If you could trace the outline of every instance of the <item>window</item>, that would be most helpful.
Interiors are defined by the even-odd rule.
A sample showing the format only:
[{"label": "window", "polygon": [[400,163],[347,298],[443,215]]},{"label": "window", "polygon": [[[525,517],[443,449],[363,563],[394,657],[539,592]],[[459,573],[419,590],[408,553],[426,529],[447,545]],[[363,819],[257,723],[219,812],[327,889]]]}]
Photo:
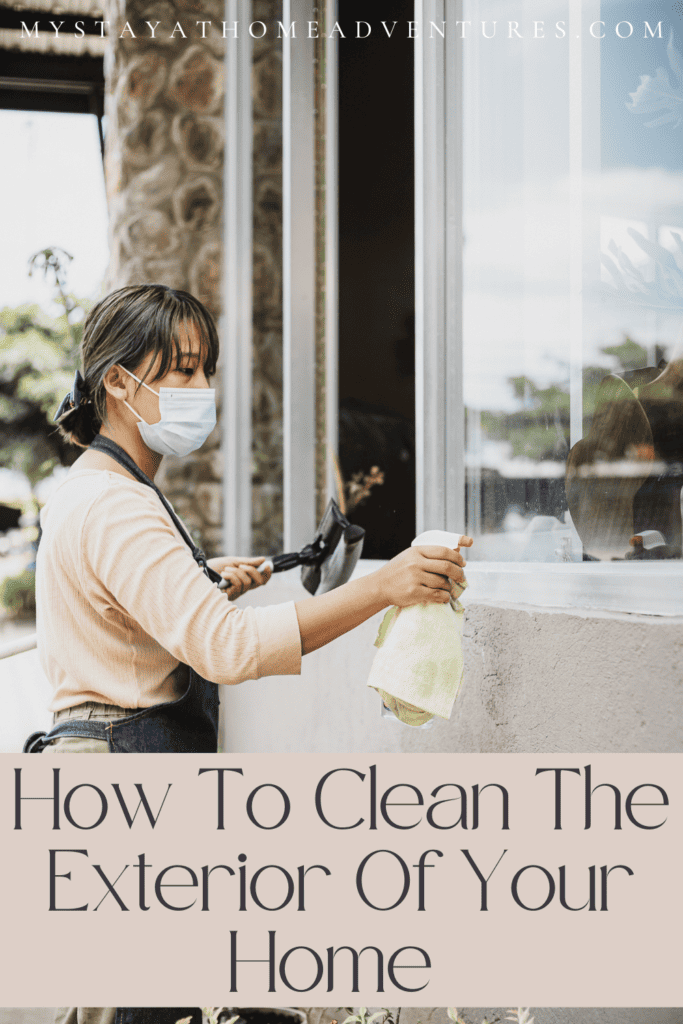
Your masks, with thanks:
[{"label": "window", "polygon": [[[418,526],[465,527],[477,539],[469,558],[484,596],[543,604],[680,613],[681,489],[683,482],[683,150],[679,120],[683,23],[664,3],[639,4],[613,0],[535,5],[511,0],[464,0],[457,23],[449,4],[419,0],[415,10],[423,28],[416,68],[417,108],[417,198]],[[458,464],[457,439],[465,438],[464,466]]]},{"label": "window", "polygon": [[[413,44],[404,27],[412,17],[412,0],[383,0],[373,3],[371,21],[366,0],[345,0],[339,17],[345,37],[338,42],[339,322],[339,410],[338,453],[340,469],[345,482],[348,518],[366,529],[363,557],[389,559],[409,545],[415,535],[414,368],[414,301]],[[390,37],[382,28],[382,20],[390,27],[396,22]]]},{"label": "window", "polygon": [[667,21],[668,5],[609,2],[543,6],[544,22],[533,22],[529,4],[467,0],[462,18],[471,21],[471,37],[462,42],[463,92],[463,382],[466,413],[466,493],[468,530],[478,538],[472,557],[488,560],[540,562],[662,560],[681,557],[681,488],[683,484],[683,363],[675,353],[683,321],[683,153],[675,94],[669,102],[661,89],[667,75],[676,80],[681,42]]},{"label": "window", "polygon": [[[681,512],[683,437],[677,354],[683,316],[683,153],[679,123],[683,22],[660,0],[644,5],[624,0],[553,0],[538,7],[530,0],[415,0],[414,79],[415,479],[415,532],[434,527],[472,533],[477,541],[469,560],[479,596],[537,604],[680,614]],[[344,309],[340,310],[339,382],[328,372],[325,385],[342,399],[354,366],[344,363]],[[339,181],[339,304],[344,303],[344,200],[354,192],[347,181]],[[346,175],[344,109],[339,97],[339,176]],[[289,485],[309,507],[312,488],[292,471]],[[314,388],[309,368],[306,387],[288,386],[298,402]],[[338,39],[339,87],[344,87],[344,40]],[[299,453],[311,449],[300,430],[291,446]],[[299,342],[299,364],[311,368]]]}]

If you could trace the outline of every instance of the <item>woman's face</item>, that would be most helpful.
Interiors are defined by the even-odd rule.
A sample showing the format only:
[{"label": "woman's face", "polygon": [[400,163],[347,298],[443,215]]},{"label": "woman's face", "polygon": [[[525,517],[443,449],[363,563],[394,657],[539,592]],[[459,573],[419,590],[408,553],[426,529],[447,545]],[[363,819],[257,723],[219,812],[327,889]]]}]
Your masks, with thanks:
[{"label": "woman's face", "polygon": [[[161,355],[157,356],[150,368],[150,357],[146,357],[134,371],[136,376],[142,380],[158,394],[160,387],[175,388],[208,388],[210,385],[204,370],[206,354],[202,346],[196,325],[189,323],[181,327],[179,338],[182,358],[179,367],[170,369],[163,377],[155,379],[155,371],[161,363]],[[139,386],[131,404],[137,413],[149,424],[157,423],[161,419],[158,398],[145,387]]]}]

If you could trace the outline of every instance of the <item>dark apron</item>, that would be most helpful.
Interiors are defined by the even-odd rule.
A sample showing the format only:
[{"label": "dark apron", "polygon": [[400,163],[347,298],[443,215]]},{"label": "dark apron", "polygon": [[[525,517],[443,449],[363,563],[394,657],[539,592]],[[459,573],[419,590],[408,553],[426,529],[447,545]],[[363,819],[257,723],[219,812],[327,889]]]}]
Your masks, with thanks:
[{"label": "dark apron", "polygon": [[[106,740],[110,752],[137,753],[217,753],[218,716],[219,702],[218,685],[203,679],[190,666],[185,666],[187,673],[187,686],[182,696],[173,701],[134,712],[128,716],[111,721],[67,719],[57,723],[47,732],[36,732],[29,737],[24,747],[24,753],[41,753],[50,740],[60,737],[72,736]],[[125,468],[140,482],[149,486],[154,490],[190,549],[195,560],[212,582],[219,583],[223,578],[207,565],[204,553],[195,545],[169,503],[158,489],[123,449],[111,440],[98,435],[91,444],[92,449],[103,451]]]}]

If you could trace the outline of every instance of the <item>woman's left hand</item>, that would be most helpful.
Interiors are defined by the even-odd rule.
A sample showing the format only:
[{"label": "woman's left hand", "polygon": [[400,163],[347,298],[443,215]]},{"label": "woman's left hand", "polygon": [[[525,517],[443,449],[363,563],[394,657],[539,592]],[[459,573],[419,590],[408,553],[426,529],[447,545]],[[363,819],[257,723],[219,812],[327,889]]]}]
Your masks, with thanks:
[{"label": "woman's left hand", "polygon": [[258,568],[265,560],[264,556],[251,557],[223,556],[207,560],[208,566],[220,573],[229,584],[225,592],[229,600],[234,600],[251,590],[268,582],[272,573],[269,565],[262,572]]}]

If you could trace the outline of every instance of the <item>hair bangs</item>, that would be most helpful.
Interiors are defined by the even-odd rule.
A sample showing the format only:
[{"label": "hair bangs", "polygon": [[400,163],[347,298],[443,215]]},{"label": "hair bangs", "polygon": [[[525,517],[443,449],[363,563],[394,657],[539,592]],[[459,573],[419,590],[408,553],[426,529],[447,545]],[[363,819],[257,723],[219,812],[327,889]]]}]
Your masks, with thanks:
[{"label": "hair bangs", "polygon": [[159,360],[157,371],[153,379],[158,380],[174,369],[181,369],[186,355],[183,350],[183,329],[190,325],[194,327],[197,333],[200,347],[199,358],[203,360],[203,368],[207,377],[213,376],[217,368],[219,348],[218,336],[213,319],[205,308],[187,292],[169,289],[165,297],[166,301],[158,311],[156,322],[148,324],[149,342],[144,348],[152,355],[150,368]]}]

